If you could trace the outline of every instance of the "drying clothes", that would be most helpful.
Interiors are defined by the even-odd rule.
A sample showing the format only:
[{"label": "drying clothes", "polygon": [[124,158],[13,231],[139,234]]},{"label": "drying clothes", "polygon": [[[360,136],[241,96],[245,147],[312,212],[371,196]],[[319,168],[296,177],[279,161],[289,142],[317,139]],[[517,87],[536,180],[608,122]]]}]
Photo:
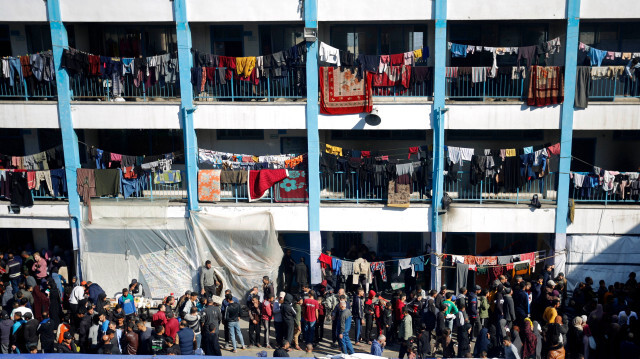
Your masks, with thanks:
[{"label": "drying clothes", "polygon": [[222,184],[243,184],[247,183],[247,171],[231,171],[223,170],[221,173],[221,180],[220,180]]},{"label": "drying clothes", "polygon": [[426,47],[422,49],[413,50],[414,58],[416,61],[421,58],[428,58],[429,56],[429,49],[430,48]]},{"label": "drying clothes", "polygon": [[380,62],[380,55],[366,55],[360,54],[358,57],[359,68],[358,77],[364,78],[366,72],[376,73],[378,70]]},{"label": "drying clothes", "polygon": [[535,252],[531,252],[529,253],[525,253],[520,255],[520,261],[528,261],[529,263],[529,267],[533,269],[534,271],[535,267],[535,257],[536,253]]},{"label": "drying clothes", "polygon": [[412,68],[411,79],[411,86],[414,87],[425,82],[429,82],[431,80],[432,68],[423,66],[415,66]]},{"label": "drying clothes", "polygon": [[559,67],[555,66],[533,66],[531,70],[531,77],[529,83],[529,87],[527,100],[527,104],[530,106],[540,107],[562,103],[564,99],[564,84],[563,73]]},{"label": "drying clothes", "polygon": [[331,258],[331,264],[330,269],[331,267],[336,275],[341,275],[341,270],[343,261],[341,259],[335,258]]},{"label": "drying clothes", "polygon": [[36,185],[36,175],[34,171],[28,171],[27,174],[27,183],[28,189],[35,189]]},{"label": "drying clothes", "polygon": [[413,66],[415,61],[413,52],[405,52],[403,55],[404,63],[402,63],[406,66]]},{"label": "drying clothes", "polygon": [[390,56],[388,55],[381,55],[378,69],[378,73],[384,73],[387,68],[390,62]]},{"label": "drying clothes", "polygon": [[456,281],[457,279],[456,285],[456,293],[459,294],[459,288],[463,287],[467,287],[468,276],[469,268],[469,264],[461,263],[456,263]]},{"label": "drying clothes", "polygon": [[467,55],[467,45],[464,45],[452,43],[451,46],[451,51],[452,57],[460,57],[465,58]]},{"label": "drying clothes", "polygon": [[249,202],[256,201],[263,197],[266,193],[274,184],[283,180],[289,176],[287,170],[281,169],[273,170],[269,169],[263,170],[248,170],[248,179],[247,181],[248,191],[247,191]]},{"label": "drying clothes", "polygon": [[381,73],[372,75],[372,87],[389,87],[402,85],[406,89],[410,88],[411,67],[403,66],[387,66]]},{"label": "drying clothes", "polygon": [[414,171],[414,168],[413,163],[409,163],[405,164],[396,164],[396,175],[399,177],[403,175],[407,175],[412,176]]},{"label": "drying clothes", "polygon": [[236,57],[236,73],[246,78],[250,76],[254,69],[256,65],[256,57]]},{"label": "drying clothes", "polygon": [[412,276],[414,276],[413,269],[413,267],[411,263],[411,258],[406,258],[398,260],[398,273],[396,274],[400,275],[402,271],[402,270],[411,269],[412,269]]},{"label": "drying clothes", "polygon": [[155,184],[173,184],[182,182],[181,175],[181,170],[166,170],[161,172],[155,172],[154,175],[153,180]]},{"label": "drying clothes", "polygon": [[341,66],[340,59],[340,53],[339,49],[333,47],[323,42],[321,42],[318,50],[318,54],[320,61],[337,65],[337,66]]},{"label": "drying clothes", "polygon": [[414,271],[424,271],[424,258],[423,256],[419,256],[417,257],[413,257],[410,262],[413,266]]},{"label": "drying clothes", "polygon": [[374,262],[372,263],[371,264],[371,272],[379,271],[383,282],[386,282],[387,280],[386,270],[384,262]]},{"label": "drying clothes", "polygon": [[332,268],[332,257],[329,256],[323,253],[321,253],[318,259],[318,262],[322,264],[321,265],[325,266],[330,269]]},{"label": "drying clothes", "polygon": [[50,173],[51,172],[47,170],[45,171],[36,171],[35,174],[35,189],[38,190],[40,189],[41,183],[43,180],[46,184],[49,195],[53,195],[54,191],[53,192],[52,179]]},{"label": "drying clothes", "polygon": [[355,66],[355,55],[352,53],[348,51],[340,51],[340,60],[341,66],[347,67],[351,67]]},{"label": "drying clothes", "polygon": [[474,149],[472,148],[459,148],[460,154],[460,159],[464,161],[471,161],[472,158],[474,154]]},{"label": "drying clothes", "polygon": [[523,152],[524,154],[528,154],[533,153],[533,146],[523,147]]},{"label": "drying clothes", "polygon": [[373,74],[369,73],[363,78],[358,78],[351,69],[343,68],[320,67],[319,71],[320,79],[320,112],[323,114],[333,115],[363,113],[370,113],[373,107],[372,92],[372,82]]},{"label": "drying clothes", "polygon": [[486,68],[487,67],[473,67],[472,70],[472,82],[475,83],[485,82],[487,77]]},{"label": "drying clothes", "polygon": [[200,170],[198,173],[198,200],[202,202],[219,202],[221,198],[221,191],[220,187],[221,179],[221,170],[217,169],[212,170]]},{"label": "drying clothes", "polygon": [[603,60],[607,55],[607,51],[599,50],[595,48],[591,47],[588,52],[587,56],[589,57],[591,64],[591,66],[601,66]]},{"label": "drying clothes", "polygon": [[512,256],[510,255],[506,255],[508,256],[498,256],[497,261],[498,261],[497,264],[501,265],[505,265],[511,263],[512,261]]},{"label": "drying clothes", "polygon": [[556,156],[560,155],[560,149],[561,151],[560,143],[557,143],[553,145],[546,148],[549,154],[550,155],[556,155]]},{"label": "drying clothes", "polygon": [[534,64],[534,62],[536,58],[536,47],[534,44],[533,46],[519,47],[518,51],[518,55],[517,62],[519,63],[521,58],[526,60],[526,66],[528,67]]},{"label": "drying clothes", "polygon": [[79,195],[85,204],[88,208],[88,220],[90,224],[92,222],[91,197],[95,197],[96,195],[95,174],[95,170],[91,169],[83,169],[79,168],[77,171],[77,191]]},{"label": "drying clothes", "polygon": [[459,164],[461,161],[460,147],[448,146],[447,147],[447,151],[448,157],[450,162],[454,164]]},{"label": "drying clothes", "polygon": [[99,197],[110,196],[117,197],[119,193],[120,189],[120,171],[117,169],[96,169],[95,172],[95,180],[96,196]]},{"label": "drying clothes", "polygon": [[522,185],[524,181],[523,181],[520,169],[522,160],[518,157],[506,157],[503,164],[503,169],[502,173],[505,190],[507,192],[516,192]]},{"label": "drying clothes", "polygon": [[[387,206],[392,207],[408,208],[410,204],[411,188],[411,184],[404,184],[397,182],[393,180],[389,180],[388,189]],[[410,178],[410,176],[406,175],[405,176]]]},{"label": "drying clothes", "polygon": [[33,207],[33,197],[31,192],[28,187],[27,173],[23,172],[14,172],[12,173],[7,173],[7,176],[10,176],[10,202],[11,206],[26,207]]},{"label": "drying clothes", "polygon": [[354,272],[354,262],[348,261],[343,261],[341,269],[341,272],[343,276],[348,276],[353,274]]},{"label": "drying clothes", "polygon": [[608,51],[605,57],[605,59],[611,60],[615,60],[615,55],[614,57],[615,53],[614,52]]},{"label": "drying clothes", "polygon": [[353,264],[353,275],[352,284],[358,284],[359,278],[360,275],[364,275],[366,283],[371,283],[371,276],[370,265],[368,261],[362,258],[357,258]]},{"label": "drying clothes", "polygon": [[327,144],[325,146],[325,152],[331,154],[338,156],[342,156],[342,148],[340,147],[334,146]]},{"label": "drying clothes", "polygon": [[56,197],[66,194],[67,192],[66,172],[65,169],[56,169],[49,171],[51,178],[53,190],[53,196]]},{"label": "drying clothes", "polygon": [[577,66],[576,81],[576,90],[574,102],[574,108],[586,108],[588,107],[590,87],[591,87],[591,72],[589,67],[585,66]]}]

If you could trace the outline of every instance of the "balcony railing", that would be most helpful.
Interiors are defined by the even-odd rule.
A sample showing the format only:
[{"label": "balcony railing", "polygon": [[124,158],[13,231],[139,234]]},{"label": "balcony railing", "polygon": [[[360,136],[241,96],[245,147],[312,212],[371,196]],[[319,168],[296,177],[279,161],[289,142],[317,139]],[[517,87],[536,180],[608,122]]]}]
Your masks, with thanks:
[{"label": "balcony railing", "polygon": [[[602,203],[606,205],[609,204],[636,204],[640,203],[640,198],[634,198],[628,192],[623,196],[621,192],[614,193],[614,191],[604,191],[601,185],[594,187],[588,187],[576,188],[572,180],[570,183],[570,198],[574,199],[575,202],[580,203]],[[588,175],[588,173],[584,173],[582,174]],[[588,183],[585,178],[585,183]]]},{"label": "balcony railing", "polygon": [[407,89],[401,86],[379,87],[373,87],[373,96],[380,97],[387,99],[393,99],[393,101],[399,101],[408,100],[412,98],[425,98],[432,99],[434,90],[433,83],[433,79],[432,77],[418,84],[412,83],[411,87]]},{"label": "balcony railing", "polygon": [[473,82],[472,76],[467,74],[458,74],[457,77],[449,76],[446,77],[446,87],[445,94],[448,99],[461,100],[477,100],[500,99],[521,99],[524,93],[525,79],[519,78],[513,79],[511,74],[503,73],[498,73],[494,79],[487,76],[486,80],[481,82]]},{"label": "balcony railing", "polygon": [[[354,172],[349,173],[341,172],[336,172],[332,175],[326,175],[320,174],[321,191],[320,196],[321,201],[332,202],[348,202],[363,203],[361,202],[383,203],[387,201],[388,195],[388,187],[386,183],[381,186],[372,186],[369,181],[365,181],[361,186],[358,173]],[[431,183],[421,189],[415,182],[412,185],[412,193],[410,199],[411,202],[431,203]]]},{"label": "balcony railing", "polygon": [[557,186],[556,173],[552,172],[548,174],[543,178],[526,181],[522,188],[514,192],[504,192],[502,187],[496,184],[492,178],[488,177],[473,186],[470,181],[470,173],[460,171],[457,175],[457,181],[453,182],[449,180],[445,177],[444,190],[454,201],[465,202],[476,202],[480,203],[493,201],[502,202],[513,202],[517,204],[528,203],[536,193],[541,203],[555,203],[557,194]]},{"label": "balcony railing", "polygon": [[78,101],[112,101],[120,98],[131,101],[144,101],[166,99],[180,99],[180,88],[178,83],[172,83],[162,84],[159,82],[148,88],[144,82],[136,86],[131,76],[123,76],[122,96],[114,96],[113,85],[113,81],[109,79],[103,79],[96,77],[89,77],[77,75],[70,77],[71,100]]},{"label": "balcony railing", "polygon": [[195,100],[202,101],[245,101],[250,100],[273,101],[281,99],[299,99],[306,98],[306,72],[304,67],[296,67],[283,72],[283,77],[260,78],[259,83],[256,85],[249,81],[240,80],[237,76],[232,76],[230,80],[225,79],[221,82],[219,72],[215,71],[212,78],[205,83],[204,90],[198,85],[194,85],[194,92]]},{"label": "balcony railing", "polygon": [[591,84],[589,92],[589,98],[596,100],[612,100],[624,98],[640,98],[640,80],[636,79],[634,82],[628,76],[617,76],[613,77],[604,77],[591,80]]},{"label": "balcony railing", "polygon": [[16,100],[23,101],[36,100],[57,99],[57,92],[55,79],[54,81],[37,81],[33,79],[23,79],[21,84],[19,78],[15,78],[13,87],[10,85],[9,79],[0,79],[0,100]]}]

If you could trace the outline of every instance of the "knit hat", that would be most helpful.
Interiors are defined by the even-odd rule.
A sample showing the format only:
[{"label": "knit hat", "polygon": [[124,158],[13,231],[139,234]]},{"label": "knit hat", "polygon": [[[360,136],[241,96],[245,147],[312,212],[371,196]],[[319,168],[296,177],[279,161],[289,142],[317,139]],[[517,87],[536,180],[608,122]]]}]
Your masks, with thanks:
[{"label": "knit hat", "polygon": [[376,295],[376,292],[374,290],[370,290],[368,294],[369,299],[373,299]]}]

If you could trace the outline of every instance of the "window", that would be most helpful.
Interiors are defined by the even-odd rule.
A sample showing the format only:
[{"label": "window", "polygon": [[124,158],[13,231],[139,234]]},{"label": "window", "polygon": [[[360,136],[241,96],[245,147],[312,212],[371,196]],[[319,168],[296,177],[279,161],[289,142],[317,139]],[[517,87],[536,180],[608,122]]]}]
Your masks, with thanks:
[{"label": "window", "polygon": [[5,25],[0,25],[0,57],[10,56],[13,55],[11,50],[10,33],[9,26]]},{"label": "window", "polygon": [[357,256],[357,247],[362,244],[362,232],[333,232],[334,249],[336,253],[331,253],[339,257],[350,259],[358,259],[356,258],[349,258]]},{"label": "window", "polygon": [[160,25],[139,26],[135,25],[119,25],[97,24],[90,24],[88,29],[89,33],[89,52],[105,56],[135,57],[140,56],[152,56],[162,54],[177,52],[177,40],[175,27]]},{"label": "window", "polygon": [[330,45],[339,49],[352,52],[357,56],[360,54],[372,55],[381,54],[395,54],[410,51],[428,46],[427,41],[427,25],[398,24],[396,25],[337,25],[331,27]]},{"label": "window", "polygon": [[222,129],[217,131],[217,140],[264,140],[264,130],[242,129]]},{"label": "window", "polygon": [[217,55],[239,57],[243,56],[244,52],[244,45],[243,41],[244,34],[242,25],[226,25],[224,26],[211,26],[211,39],[212,43],[211,47],[213,50],[213,54]]},{"label": "window", "polygon": [[267,55],[288,49],[304,41],[303,34],[303,29],[301,26],[287,25],[280,26],[272,25],[261,25],[259,29],[260,39],[260,55]]},{"label": "window", "polygon": [[48,25],[26,25],[25,30],[27,41],[27,49],[28,53],[35,53],[52,49],[50,26]]},{"label": "window", "polygon": [[377,252],[378,256],[386,255],[403,257],[410,251],[411,251],[417,254],[422,254],[422,233],[416,232],[378,232],[378,250]]},{"label": "window", "polygon": [[334,140],[407,140],[426,141],[426,131],[408,130],[357,130],[353,131],[347,130],[333,130],[331,133],[331,139]]}]

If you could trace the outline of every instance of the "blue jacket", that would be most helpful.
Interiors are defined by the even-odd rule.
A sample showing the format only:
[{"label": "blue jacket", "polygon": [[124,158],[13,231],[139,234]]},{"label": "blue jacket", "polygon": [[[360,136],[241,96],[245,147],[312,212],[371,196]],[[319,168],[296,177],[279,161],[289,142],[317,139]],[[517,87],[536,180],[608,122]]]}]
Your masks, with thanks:
[{"label": "blue jacket", "polygon": [[129,294],[125,297],[126,296],[121,296],[118,300],[118,304],[122,307],[125,314],[126,315],[128,315],[136,313],[135,301],[134,300],[133,295]]},{"label": "blue jacket", "polygon": [[382,354],[384,350],[380,344],[377,340],[375,340],[372,342],[371,349],[371,355],[380,356],[382,356]]},{"label": "blue jacket", "polygon": [[98,298],[101,293],[105,293],[103,289],[96,283],[92,283],[89,287],[88,289],[89,293],[89,297],[92,303],[97,304],[98,302]]}]

